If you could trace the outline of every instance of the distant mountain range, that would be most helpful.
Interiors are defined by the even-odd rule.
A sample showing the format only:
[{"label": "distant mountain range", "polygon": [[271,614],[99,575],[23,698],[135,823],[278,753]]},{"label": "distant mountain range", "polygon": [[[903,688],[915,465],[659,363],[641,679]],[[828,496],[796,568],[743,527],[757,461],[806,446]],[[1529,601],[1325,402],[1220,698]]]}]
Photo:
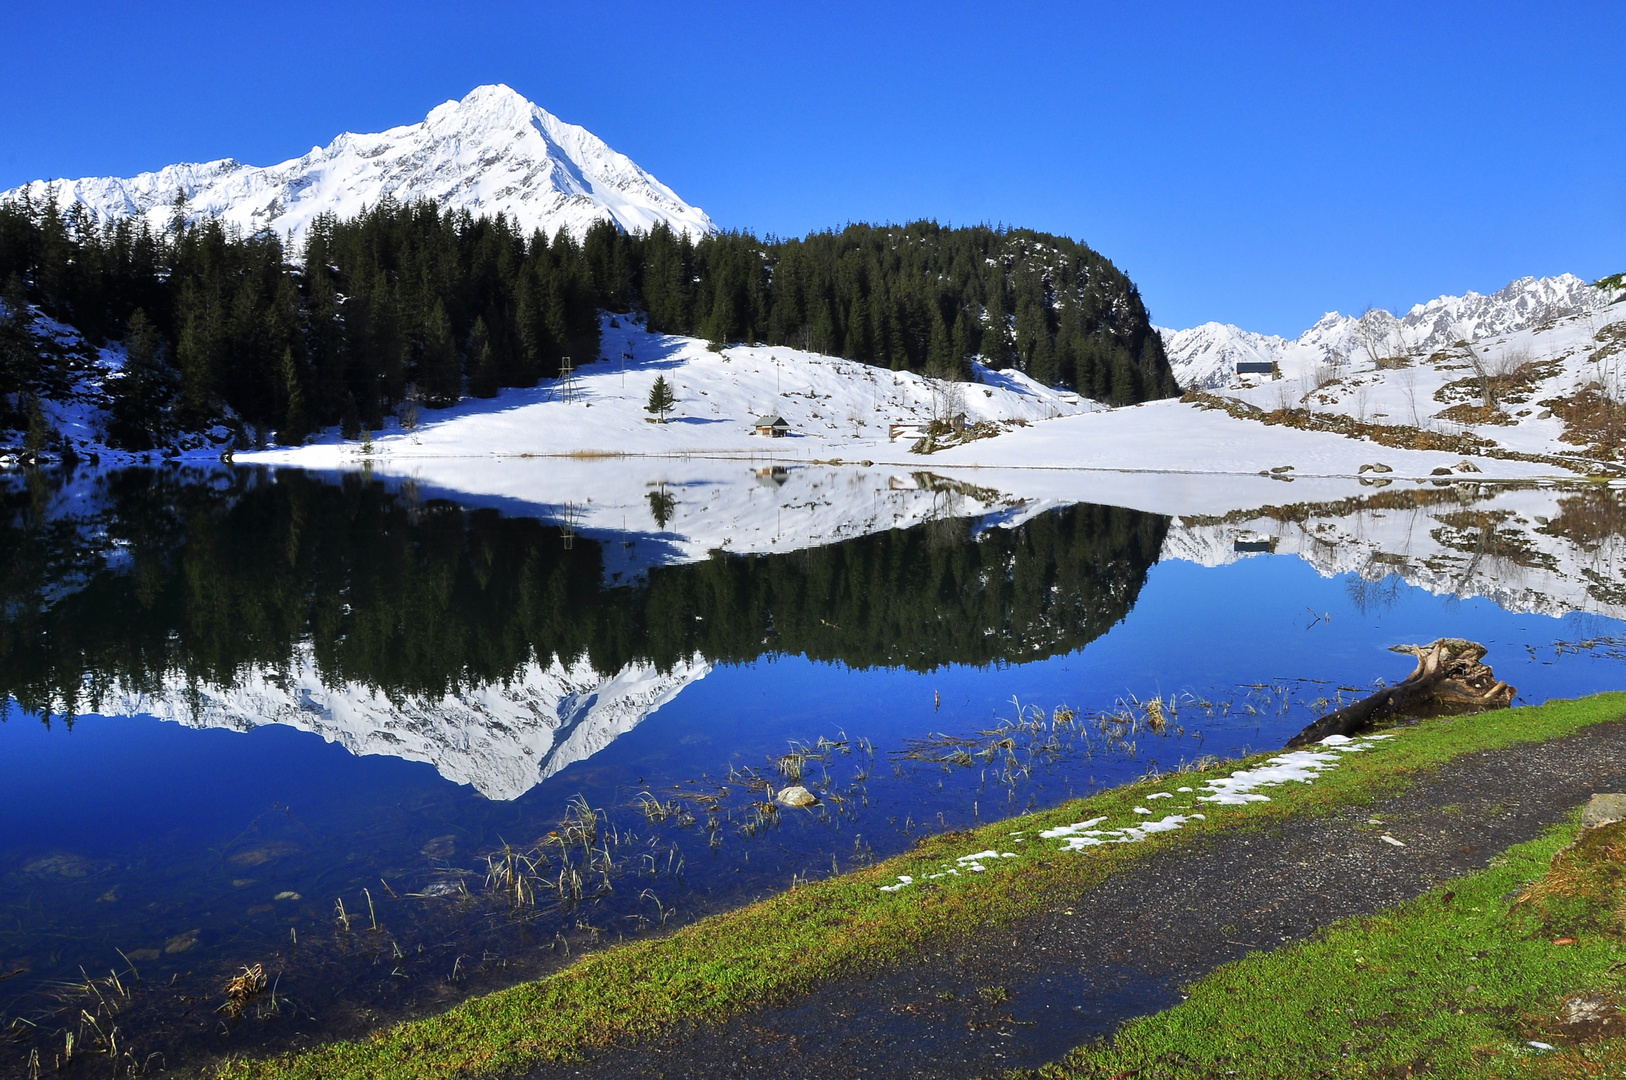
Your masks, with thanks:
[{"label": "distant mountain range", "polygon": [[1379,308],[1355,317],[1330,311],[1295,340],[1250,332],[1233,325],[1212,322],[1181,331],[1158,328],[1176,378],[1183,388],[1210,388],[1225,386],[1235,375],[1237,362],[1277,363],[1289,378],[1318,364],[1399,355],[1425,355],[1459,340],[1474,340],[1529,329],[1567,316],[1604,309],[1613,296],[1569,274],[1546,278],[1524,277],[1489,295],[1444,296],[1414,307],[1401,317]]},{"label": "distant mountain range", "polygon": [[264,168],[226,159],[197,164],[178,164],[134,177],[40,181],[0,194],[0,200],[27,194],[41,202],[52,187],[60,203],[82,202],[98,220],[139,216],[160,229],[170,220],[177,191],[185,195],[189,220],[215,216],[249,234],[264,229],[293,238],[295,253],[310,222],[321,212],[348,217],[387,198],[403,203],[432,198],[444,209],[466,209],[477,215],[504,213],[526,234],[537,228],[551,236],[562,227],[578,238],[596,221],[612,221],[624,230],[649,230],[661,220],[696,237],[718,231],[711,218],[583,127],[565,123],[505,85],[487,85],[433,109],[424,121],[374,134],[344,134],[298,158]]}]

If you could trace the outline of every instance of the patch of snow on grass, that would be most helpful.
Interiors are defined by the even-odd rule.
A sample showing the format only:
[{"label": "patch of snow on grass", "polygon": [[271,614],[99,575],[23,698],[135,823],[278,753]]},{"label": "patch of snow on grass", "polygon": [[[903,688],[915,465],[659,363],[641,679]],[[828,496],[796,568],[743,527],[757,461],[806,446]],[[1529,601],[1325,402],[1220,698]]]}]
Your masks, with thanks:
[{"label": "patch of snow on grass", "polygon": [[1198,801],[1227,805],[1244,805],[1248,802],[1267,802],[1270,798],[1254,789],[1290,782],[1310,783],[1320,772],[1337,764],[1342,753],[1363,751],[1367,745],[1341,736],[1330,736],[1320,743],[1331,748],[1327,751],[1294,751],[1268,759],[1265,765],[1255,769],[1240,770],[1229,777],[1217,779],[1202,785],[1212,793],[1198,797]]}]

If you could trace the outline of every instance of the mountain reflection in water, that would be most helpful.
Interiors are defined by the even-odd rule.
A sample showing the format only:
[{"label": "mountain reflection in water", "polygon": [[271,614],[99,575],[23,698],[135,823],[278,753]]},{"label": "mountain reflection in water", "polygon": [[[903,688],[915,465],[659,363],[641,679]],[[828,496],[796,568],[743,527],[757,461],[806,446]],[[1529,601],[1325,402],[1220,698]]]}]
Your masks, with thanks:
[{"label": "mountain reflection in water", "polygon": [[1126,615],[1163,541],[1167,519],[1122,508],[1074,506],[1007,528],[980,528],[973,518],[947,518],[781,555],[712,554],[698,563],[658,566],[619,585],[605,580],[603,545],[566,527],[425,498],[350,474],[333,484],[296,472],[232,471],[206,486],[184,482],[167,470],[113,474],[95,498],[96,510],[40,520],[18,492],[9,510],[8,625],[0,641],[0,685],[28,711],[71,720],[80,712],[145,713],[198,726],[244,728],[279,722],[316,732],[356,753],[381,753],[433,763],[444,777],[510,799],[625,732],[716,663],[743,663],[770,653],[915,670],[1035,659],[1079,649]]},{"label": "mountain reflection in water", "polygon": [[[223,468],[0,477],[0,696],[9,706],[0,746],[0,921],[0,1025],[63,1036],[83,1005],[69,985],[133,960],[149,990],[120,1014],[121,1032],[175,1065],[363,1030],[551,969],[580,948],[679,921],[902,850],[919,834],[1042,805],[1190,759],[1278,745],[1326,698],[1401,673],[1386,645],[1450,634],[1487,641],[1496,669],[1531,701],[1619,686],[1626,561],[1621,492],[1603,487],[1391,486],[1343,499],[1181,514],[1179,506],[1060,505],[950,478],[841,469],[737,470],[714,483],[629,477],[623,462],[605,466],[605,497],[497,501],[428,493],[410,481]],[[614,841],[613,892],[515,912],[488,883],[489,859],[532,844],[583,811]],[[1004,771],[915,750],[999,727],[1021,703],[1107,714],[1125,697],[1181,700],[1178,722],[1105,739],[1082,729]],[[279,977],[279,1011],[220,1033],[218,986],[251,962]],[[790,750],[823,800],[816,811],[766,816],[756,808]],[[0,1064],[13,1070],[44,1033]]]}]

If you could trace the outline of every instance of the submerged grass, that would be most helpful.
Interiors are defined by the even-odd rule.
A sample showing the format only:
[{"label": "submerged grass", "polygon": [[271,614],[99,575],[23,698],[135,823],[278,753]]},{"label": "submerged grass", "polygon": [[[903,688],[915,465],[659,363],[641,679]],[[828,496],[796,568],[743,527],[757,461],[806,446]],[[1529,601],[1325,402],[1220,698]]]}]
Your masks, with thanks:
[{"label": "submerged grass", "polygon": [[[1109,844],[1070,854],[1038,840],[1016,845],[1009,836],[1102,816],[1110,826],[1140,823],[1134,808],[1149,796],[1231,774],[1239,762],[1157,778],[977,829],[926,838],[912,851],[867,869],[796,888],[753,905],[696,922],[664,938],[634,942],[590,955],[556,975],[465,1002],[437,1017],[394,1025],[360,1041],[335,1043],[270,1059],[229,1061],[219,1073],[234,1080],[344,1080],[503,1075],[542,1062],[568,1060],[588,1049],[652,1036],[686,1020],[717,1020],[755,1005],[787,999],[821,979],[905,957],[926,942],[1007,922],[1040,906],[1058,889],[1073,895],[1147,854],[1240,828],[1262,827],[1287,817],[1325,813],[1400,789],[1419,773],[1467,753],[1565,736],[1584,727],[1626,717],[1626,693],[1468,717],[1426,721],[1364,752],[1350,754],[1313,783],[1272,787],[1269,801],[1234,807],[1202,804],[1208,818],[1133,844]],[[990,860],[987,872],[926,881],[942,864],[990,847],[1011,851],[1015,857]],[[897,892],[880,890],[907,874],[920,883]]]},{"label": "submerged grass", "polygon": [[1319,939],[1230,963],[1190,986],[1188,1000],[1171,1010],[1125,1024],[1110,1041],[1083,1048],[1030,1076],[1047,1080],[1122,1077],[1193,1078],[1232,1075],[1265,1078],[1447,1076],[1463,1078],[1621,1076],[1626,1070],[1626,1024],[1616,998],[1625,982],[1620,913],[1626,822],[1589,832],[1573,848],[1574,824],[1508,850],[1487,869],[1452,881],[1389,912],[1342,922]]}]

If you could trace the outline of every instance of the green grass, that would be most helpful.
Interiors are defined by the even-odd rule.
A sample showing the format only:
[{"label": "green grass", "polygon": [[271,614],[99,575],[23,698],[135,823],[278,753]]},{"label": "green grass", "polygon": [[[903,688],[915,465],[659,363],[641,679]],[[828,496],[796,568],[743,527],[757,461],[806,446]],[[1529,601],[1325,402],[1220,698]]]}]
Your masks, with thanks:
[{"label": "green grass", "polygon": [[[1590,1066],[1626,1067],[1626,1057],[1614,1040],[1570,1048],[1555,1022],[1563,998],[1580,992],[1618,992],[1626,954],[1621,945],[1617,915],[1626,824],[1590,832],[1580,851],[1567,851],[1548,875],[1549,861],[1578,831],[1573,824],[1508,850],[1486,870],[1454,880],[1395,910],[1339,924],[1319,939],[1225,965],[1189,988],[1189,999],[1169,1011],[1128,1023],[1108,1042],[1077,1050],[1064,1061],[1030,1075],[1051,1080],[1117,1077],[1197,1078],[1230,1075],[1264,1078],[1437,1076],[1441,1077],[1591,1076]],[[1514,898],[1543,875],[1569,876],[1578,887],[1521,904]],[[1530,1040],[1559,1044],[1563,1053],[1542,1052]],[[1574,935],[1575,944],[1554,945]]]},{"label": "green grass", "polygon": [[[1240,763],[1151,780],[969,832],[930,837],[913,851],[868,869],[795,889],[743,909],[702,920],[665,937],[605,949],[548,978],[470,1000],[437,1017],[394,1025],[364,1040],[331,1044],[273,1059],[227,1062],[220,1075],[238,1080],[360,1080],[367,1077],[400,1080],[511,1074],[543,1061],[570,1060],[583,1050],[652,1036],[686,1020],[717,1020],[756,1005],[788,999],[816,982],[872,964],[901,959],[925,943],[1005,923],[1042,906],[1059,892],[1072,897],[1135,860],[1172,846],[1199,844],[1222,833],[1366,802],[1407,785],[1419,773],[1468,752],[1554,738],[1626,715],[1626,694],[1422,723],[1364,753],[1353,753],[1312,784],[1288,784],[1271,790],[1271,801],[1240,807],[1201,806],[1208,819],[1133,845],[1110,845],[1064,855],[1038,838],[1018,846],[1008,835],[1102,816],[1110,828],[1139,822],[1132,808],[1153,793],[1232,773]],[[956,857],[992,846],[1020,857],[990,861],[987,873],[948,877],[888,894],[877,887],[905,873],[920,880]],[[1184,799],[1147,804],[1172,809]]]}]

